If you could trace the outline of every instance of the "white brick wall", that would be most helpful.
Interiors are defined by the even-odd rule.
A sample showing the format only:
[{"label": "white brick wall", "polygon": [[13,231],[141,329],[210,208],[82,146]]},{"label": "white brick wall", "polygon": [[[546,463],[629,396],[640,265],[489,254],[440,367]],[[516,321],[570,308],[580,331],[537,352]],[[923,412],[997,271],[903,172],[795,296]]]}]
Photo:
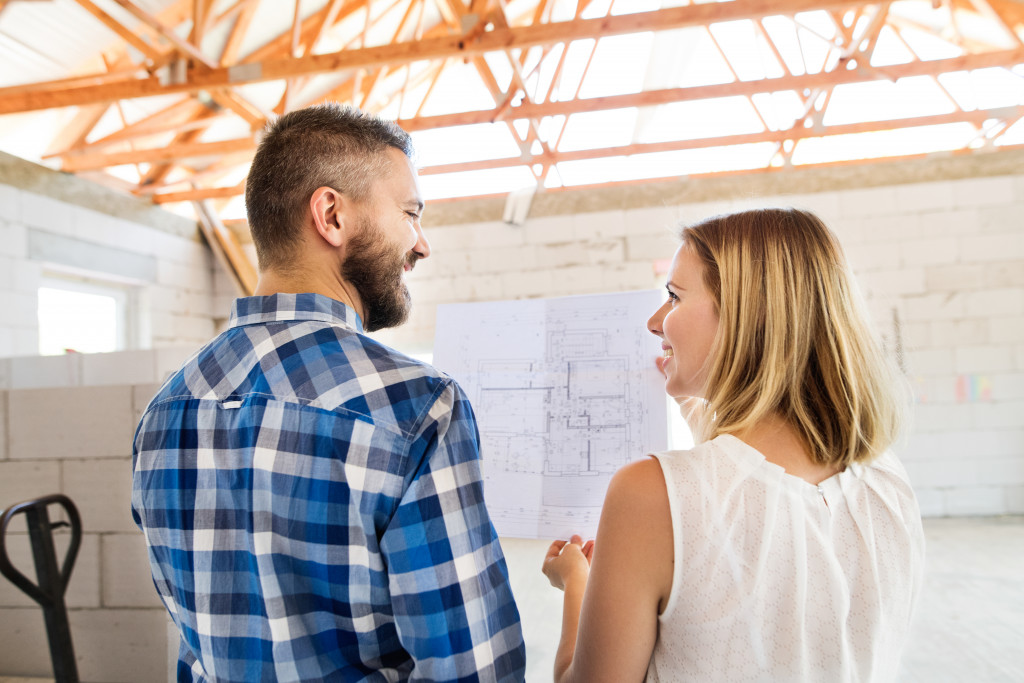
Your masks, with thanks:
[{"label": "white brick wall", "polygon": [[[218,268],[205,245],[196,240],[9,186],[0,185],[0,265],[0,357],[25,356],[38,353],[37,293],[46,264],[30,259],[28,234],[35,229],[72,238],[109,250],[112,255],[126,252],[156,259],[156,280],[128,285],[140,291],[138,317],[147,322],[157,313],[173,316],[163,325],[144,325],[149,334],[141,342],[142,346],[198,345],[210,337],[212,323],[198,321],[226,317],[228,312],[218,313],[216,303],[225,308],[224,293],[231,283],[214,282],[214,272]],[[101,263],[90,276],[98,280],[117,280],[116,274],[104,272]]]},{"label": "white brick wall", "polygon": [[523,227],[489,223],[437,227],[426,230],[435,251],[409,284],[416,304],[408,328],[383,334],[382,339],[416,353],[430,350],[434,330],[433,313],[438,303],[495,299],[509,299],[661,287],[653,262],[671,257],[675,242],[671,229],[678,220],[692,221],[721,212],[766,205],[791,205],[815,211],[838,233],[881,331],[892,339],[894,311],[898,316],[907,372],[918,399],[909,439],[902,452],[910,462],[925,512],[931,515],[1024,512],[1024,483],[1017,474],[1024,460],[1024,267],[1024,174],[763,197],[527,218]]},{"label": "white brick wall", "polygon": [[[917,400],[909,435],[899,447],[926,515],[1024,514],[1024,223],[1024,175],[827,192],[532,218],[521,228],[494,222],[438,227],[426,231],[435,253],[409,277],[415,307],[407,326],[378,335],[381,339],[413,354],[431,350],[437,303],[547,296],[660,287],[653,262],[669,258],[674,244],[668,229],[681,216],[689,220],[743,206],[788,203],[817,210],[839,235],[866,290],[880,329],[892,335],[894,310],[898,314],[908,376]],[[131,437],[138,418],[160,381],[213,332],[213,317],[224,318],[232,293],[198,244],[160,233],[158,270],[163,283],[149,287],[154,335],[169,347],[145,354],[102,357],[0,358],[0,507],[39,493],[66,492],[80,505],[87,532],[68,595],[83,681],[165,680],[168,663],[164,610],[156,604],[140,538],[128,513]],[[45,675],[49,670],[40,612],[8,589],[0,588],[0,675]],[[32,278],[23,215],[51,217],[65,209],[0,185],[0,257]],[[100,242],[145,250],[149,241],[125,237],[127,226],[71,210],[70,214]],[[32,327],[0,327],[0,352],[13,352],[35,339]],[[0,295],[24,294],[20,276],[0,274]],[[27,552],[23,539],[15,542],[19,559]],[[102,657],[116,646],[118,658]],[[175,337],[182,329],[196,338]]]},{"label": "white brick wall", "polygon": [[[168,619],[152,585],[144,541],[130,514],[132,435],[142,411],[158,387],[157,371],[175,355],[181,362],[182,349],[74,357],[86,371],[62,386],[39,388],[10,388],[0,384],[0,508],[41,495],[63,493],[74,501],[82,518],[83,540],[71,576],[66,599],[80,677],[84,681],[165,681],[170,666],[165,625]],[[0,579],[0,676],[52,676],[41,609],[8,581]],[[12,562],[27,575],[34,577],[33,559],[23,520],[15,518],[6,539]],[[10,376],[29,376],[17,370],[20,365],[41,373],[50,385],[55,377],[45,378],[47,365],[67,366],[67,357],[4,359],[8,371],[0,380],[9,383]],[[141,377],[146,383],[91,387],[80,385],[82,378],[96,378],[109,371],[108,379],[126,375]],[[63,557],[71,537],[65,530],[54,534],[59,562]],[[56,518],[59,508],[51,508]]]}]

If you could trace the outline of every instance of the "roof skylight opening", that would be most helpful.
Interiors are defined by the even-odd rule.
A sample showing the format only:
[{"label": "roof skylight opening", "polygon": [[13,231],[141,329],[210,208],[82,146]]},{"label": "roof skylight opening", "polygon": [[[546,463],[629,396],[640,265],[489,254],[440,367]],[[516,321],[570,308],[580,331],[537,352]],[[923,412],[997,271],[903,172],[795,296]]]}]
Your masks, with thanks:
[{"label": "roof skylight opening", "polygon": [[659,9],[663,6],[672,6],[674,3],[657,0],[615,0],[611,13],[613,15],[620,15],[631,14],[640,12],[653,11]]},{"label": "roof skylight opening", "polygon": [[1024,102],[1024,78],[1002,67],[992,67],[994,68],[978,69],[968,73],[967,84],[975,109],[988,109],[1019,106]]},{"label": "roof skylight opening", "polygon": [[923,61],[957,57],[964,54],[964,50],[956,45],[937,36],[918,29],[911,26],[901,30],[901,35],[913,52]]},{"label": "roof skylight opening", "polygon": [[639,142],[660,142],[757,133],[764,131],[764,127],[754,108],[746,97],[737,96],[666,104],[656,108],[653,116],[640,135]]},{"label": "roof skylight opening", "polygon": [[724,53],[729,63],[741,81],[754,81],[766,78],[781,77],[784,73],[761,34],[750,20],[713,23],[710,27],[711,33]]},{"label": "roof skylight opening", "polygon": [[534,91],[534,100],[538,102],[546,101],[548,92],[551,91],[553,96],[552,85],[557,72],[558,65],[562,54],[564,50],[564,46],[560,44],[552,47],[542,62],[536,76],[536,85]]},{"label": "roof skylight opening", "polygon": [[552,116],[542,118],[539,127],[539,133],[542,139],[549,141],[557,140],[566,122],[567,117],[563,115]]},{"label": "roof skylight opening", "polygon": [[423,115],[428,116],[493,108],[496,104],[482,82],[474,65],[450,60],[447,67],[442,71],[422,110]]},{"label": "roof skylight opening", "polygon": [[530,119],[515,119],[512,123],[514,129],[520,140],[521,139],[526,139],[526,137],[530,127]]},{"label": "roof skylight opening", "polygon": [[793,165],[816,164],[836,161],[870,159],[925,154],[964,148],[978,132],[972,124],[962,122],[929,126],[802,139],[797,143],[792,158]]},{"label": "roof skylight opening", "polygon": [[798,44],[803,62],[807,73],[819,73],[824,69],[833,47],[833,43],[836,37],[836,30],[831,18],[825,11],[815,11],[796,14]]},{"label": "roof skylight opening", "polygon": [[449,198],[506,193],[536,185],[536,181],[529,168],[522,166],[505,168],[490,169],[440,174],[420,175],[420,185],[425,197],[428,201]]},{"label": "roof skylight opening", "polygon": [[760,93],[752,96],[753,102],[761,116],[768,125],[770,130],[787,130],[793,127],[797,119],[804,115],[804,104],[794,91],[788,90],[771,93]]},{"label": "roof skylight opening", "polygon": [[134,184],[140,183],[142,176],[140,169],[143,173],[148,172],[149,164],[140,164],[138,167],[129,163],[124,165],[115,166],[105,168],[104,172],[118,179]]},{"label": "roof skylight opening", "polygon": [[[513,75],[513,70],[509,60],[509,56],[503,51],[498,52],[487,52],[483,56],[499,88],[503,91],[507,91]],[[513,58],[518,56],[519,50],[513,50],[509,52]]]},{"label": "roof skylight opening", "polygon": [[544,182],[544,187],[551,189],[565,186],[559,173],[557,164],[550,167]]},{"label": "roof skylight opening", "polygon": [[680,53],[674,66],[675,83],[669,85],[677,87],[694,87],[735,82],[736,79],[732,70],[706,28],[701,26],[680,29],[675,33]]},{"label": "roof skylight opening", "polygon": [[998,147],[1008,145],[1024,145],[1024,117],[1019,118],[994,140],[993,144]]},{"label": "roof skylight opening", "polygon": [[836,86],[824,118],[825,125],[836,125],[950,113],[955,111],[955,106],[931,77],[919,76],[899,79],[895,83],[884,81],[845,84]]},{"label": "roof skylight opening", "polygon": [[875,67],[888,66],[913,62],[915,58],[913,53],[894,30],[888,26],[883,26],[881,30],[870,58],[870,66]]},{"label": "roof skylight opening", "polygon": [[650,32],[604,37],[596,47],[594,57],[580,89],[580,98],[590,98],[639,92],[643,85],[638,75],[646,71],[654,35]]},{"label": "roof skylight opening", "polygon": [[806,73],[806,69],[802,55],[799,40],[797,36],[797,27],[790,18],[782,16],[769,16],[762,19],[762,23],[771,40],[776,46],[783,60],[788,71],[793,75],[802,75]]},{"label": "roof skylight opening", "polygon": [[612,1],[610,0],[594,0],[585,7],[581,15],[581,18],[586,19],[592,19],[606,16],[609,12]]},{"label": "roof skylight opening", "polygon": [[486,123],[416,131],[411,134],[417,154],[416,164],[426,167],[481,160],[515,157],[519,156],[519,149],[505,123],[493,124]]},{"label": "roof skylight opening", "polygon": [[570,43],[560,77],[561,79],[557,96],[553,97],[553,101],[564,101],[574,99],[577,92],[581,87],[581,80],[590,60],[591,53],[595,49],[596,41],[592,39],[575,40]]},{"label": "roof skylight opening", "polygon": [[637,107],[574,114],[567,125],[558,151],[570,151],[592,149],[596,147],[613,147],[631,144],[637,118]]},{"label": "roof skylight opening", "polygon": [[244,196],[237,196],[230,199],[226,206],[218,211],[219,214],[223,220],[235,220],[247,218],[245,206]]},{"label": "roof skylight opening", "polygon": [[560,162],[557,166],[566,186],[588,185],[606,183],[609,177],[615,177],[620,180],[638,180],[675,177],[760,168],[767,166],[776,147],[774,143],[764,142],[749,144],[651,153],[628,156]]}]

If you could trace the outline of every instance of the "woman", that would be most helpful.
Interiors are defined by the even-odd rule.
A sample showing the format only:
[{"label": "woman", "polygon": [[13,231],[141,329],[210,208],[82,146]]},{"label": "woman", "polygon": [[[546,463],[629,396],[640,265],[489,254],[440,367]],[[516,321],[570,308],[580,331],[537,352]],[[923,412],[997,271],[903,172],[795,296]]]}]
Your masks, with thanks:
[{"label": "woman", "polygon": [[554,675],[558,682],[699,681],[881,681],[895,678],[923,568],[923,538],[919,510],[902,465],[888,450],[901,424],[904,401],[897,376],[870,335],[852,277],[835,237],[814,214],[792,209],[764,209],[716,217],[685,229],[671,266],[667,300],[647,325],[663,342],[664,356],[658,360],[667,392],[681,402],[700,405],[687,413],[698,445],[690,451],[661,453],[623,468],[610,482],[595,543],[555,541],[545,557],[544,570],[553,585],[565,590],[562,635]]}]

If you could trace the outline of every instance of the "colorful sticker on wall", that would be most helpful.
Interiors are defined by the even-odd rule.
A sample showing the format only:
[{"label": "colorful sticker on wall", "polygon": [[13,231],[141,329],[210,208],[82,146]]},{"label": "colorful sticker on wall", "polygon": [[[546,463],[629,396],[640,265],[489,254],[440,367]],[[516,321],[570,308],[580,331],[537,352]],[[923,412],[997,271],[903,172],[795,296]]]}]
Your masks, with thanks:
[{"label": "colorful sticker on wall", "polygon": [[983,375],[958,375],[955,386],[955,396],[957,401],[961,403],[970,402],[987,401],[991,401],[991,381],[989,376]]},{"label": "colorful sticker on wall", "polygon": [[928,402],[928,388],[926,378],[919,376],[915,376],[912,380],[913,395],[917,403],[923,404]]}]

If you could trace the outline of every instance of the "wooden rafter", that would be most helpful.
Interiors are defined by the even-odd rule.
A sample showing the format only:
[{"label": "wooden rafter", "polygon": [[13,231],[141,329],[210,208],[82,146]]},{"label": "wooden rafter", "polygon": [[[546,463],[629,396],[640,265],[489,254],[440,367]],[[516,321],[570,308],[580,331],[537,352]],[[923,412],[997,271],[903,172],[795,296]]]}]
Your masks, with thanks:
[{"label": "wooden rafter", "polygon": [[[822,129],[800,127],[787,130],[651,143],[645,143],[553,153],[547,162],[555,163],[642,154],[771,142],[797,141],[807,139],[912,128],[964,122],[978,124],[990,118],[1004,118],[1017,113],[1017,109],[1008,110],[1004,108],[999,110],[982,110],[831,126]],[[421,168],[420,175],[426,175],[486,170],[518,166],[523,162],[517,157],[457,163]]]},{"label": "wooden rafter", "polygon": [[[163,83],[157,76],[97,86],[54,89],[44,83],[32,90],[11,95],[0,88],[0,114],[164,94],[186,92],[337,71],[453,56],[464,58],[514,47],[524,48],[601,36],[616,35],[701,25],[711,22],[753,19],[776,14],[858,5],[863,0],[735,0],[734,2],[691,5],[640,13],[591,19],[579,19],[520,27],[498,28],[481,33],[474,41],[468,41],[461,35],[426,38],[422,40],[318,55],[306,55],[299,59],[285,58],[269,59],[240,66],[211,68],[203,71],[193,70],[182,83]],[[179,38],[178,47],[183,50],[196,49]],[[115,0],[120,4],[131,5],[130,0]]]},{"label": "wooden rafter", "polygon": [[[765,142],[777,148],[772,164],[788,165],[803,139],[958,122],[969,123],[977,132],[972,144],[990,147],[1024,115],[1024,105],[985,112],[964,112],[938,77],[945,73],[1024,64],[1024,12],[1014,0],[942,0],[958,24],[936,29],[889,8],[892,0],[743,0],[691,4],[649,12],[612,16],[613,1],[603,17],[582,19],[590,0],[577,0],[573,19],[551,22],[555,0],[511,3],[506,0],[328,0],[303,19],[300,0],[284,2],[290,21],[262,39],[263,44],[243,56],[242,46],[251,44],[258,8],[271,0],[176,0],[159,14],[142,11],[140,0],[73,0],[122,39],[122,47],[104,52],[105,72],[0,89],[0,114],[76,104],[80,109],[48,149],[67,170],[89,175],[123,164],[135,164],[144,175],[133,191],[159,202],[211,200],[203,209],[209,212],[242,193],[245,184],[235,184],[256,146],[257,133],[272,115],[324,100],[351,102],[371,112],[398,105],[400,126],[410,131],[498,122],[520,148],[518,156],[423,168],[424,175],[527,166],[540,188],[556,163],[649,153]],[[706,86],[667,88],[581,100],[580,92],[605,36],[701,26],[732,75],[732,82]],[[744,97],[761,122],[761,133],[561,152],[560,145],[576,114],[729,97]],[[927,75],[953,101],[954,113],[936,116],[826,127],[825,116],[837,86]],[[421,115],[447,66],[467,63],[495,103],[487,109],[430,116]],[[749,18],[764,60],[776,60],[783,76],[744,81],[726,42],[717,40],[710,24]],[[965,52],[960,57],[923,61],[902,34],[912,29],[952,38]],[[886,26],[914,57],[912,62],[888,66],[871,66],[871,56]],[[108,109],[120,99],[177,93],[173,102],[137,121],[129,119],[137,110]],[[802,104],[792,112],[794,121],[773,121],[758,95],[792,92]],[[562,80],[570,48],[579,39],[593,39],[590,53],[572,65],[584,74],[568,88]],[[244,97],[237,86],[272,81],[288,84],[278,101],[252,90],[259,104]],[[99,135],[91,132],[108,110],[121,116],[121,129]],[[252,134],[229,140],[211,125],[243,122]],[[807,73],[795,75],[786,61],[795,36]],[[766,30],[765,17],[786,17],[792,29],[785,37]],[[821,29],[798,13],[823,9],[835,27]],[[508,83],[496,76],[494,54],[508,61]],[[390,44],[372,46],[367,39],[386,25]],[[140,23],[134,27],[121,12],[107,13],[108,1],[123,7]],[[991,36],[980,35],[973,27],[980,20],[993,25]],[[807,38],[825,47],[812,53],[801,53]],[[320,52],[328,38],[341,48],[327,55]],[[561,125],[541,128],[541,121],[554,117]]]}]

